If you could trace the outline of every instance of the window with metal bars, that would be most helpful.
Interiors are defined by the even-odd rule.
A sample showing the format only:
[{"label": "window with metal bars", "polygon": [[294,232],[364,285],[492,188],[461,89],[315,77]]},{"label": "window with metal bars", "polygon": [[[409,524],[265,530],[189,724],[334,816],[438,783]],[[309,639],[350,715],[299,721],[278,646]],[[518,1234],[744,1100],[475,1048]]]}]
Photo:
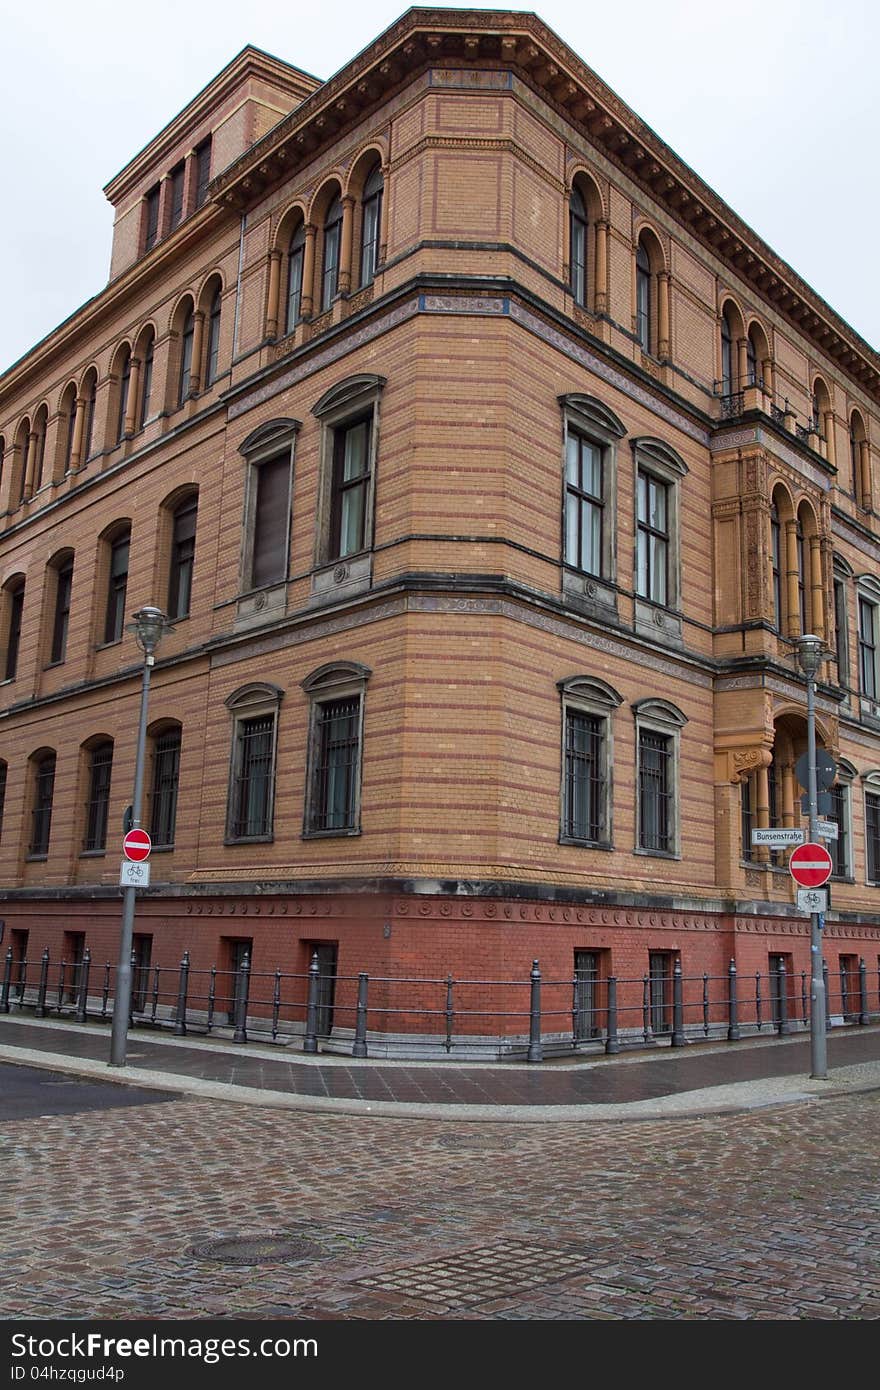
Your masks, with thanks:
[{"label": "window with metal bars", "polygon": [[150,834],[155,848],[167,848],[174,845],[175,836],[181,742],[181,730],[177,728],[155,737],[153,743],[152,775],[150,805]]},{"label": "window with metal bars", "polygon": [[880,883],[880,794],[868,793],[865,798],[867,878],[871,883]]},{"label": "window with metal bars", "polygon": [[646,729],[639,729],[639,761],[638,774],[639,796],[639,848],[657,852],[668,853],[674,849],[673,766],[674,743],[671,736]]},{"label": "window with metal bars", "polygon": [[743,860],[750,861],[754,858],[754,852],[751,840],[751,833],[754,826],[753,785],[753,776],[745,776],[741,783],[741,854]]},{"label": "window with metal bars", "polygon": [[601,716],[569,708],[565,712],[565,748],[563,834],[565,838],[585,843],[601,843],[607,840],[606,720]]},{"label": "window with metal bars", "polygon": [[315,758],[308,827],[311,832],[357,829],[357,796],[360,756],[360,696],[354,696],[317,704],[315,711]]},{"label": "window with metal bars", "polygon": [[239,720],[236,729],[235,760],[231,791],[229,834],[232,839],[266,838],[272,832],[272,790],[275,719],[274,714]]},{"label": "window with metal bars", "polygon": [[34,799],[32,811],[32,826],[29,853],[35,856],[46,855],[49,850],[56,764],[56,755],[52,753],[43,756],[34,764]]},{"label": "window with metal bars", "polygon": [[594,576],[601,576],[603,547],[604,469],[602,449],[575,431],[568,431],[566,450],[565,543],[565,563]]},{"label": "window with metal bars", "polygon": [[55,606],[50,654],[51,663],[59,663],[65,660],[69,621],[72,588],[73,560],[68,560],[58,568],[56,578]]},{"label": "window with metal bars", "polygon": [[649,952],[649,992],[650,1026],[653,1034],[662,1034],[671,1031],[672,997],[672,990],[674,967],[674,958],[671,952]]},{"label": "window with metal bars", "polygon": [[85,828],[83,847],[84,852],[103,851],[106,847],[106,840],[113,756],[113,742],[107,741],[92,747],[89,756],[89,790],[86,805]]}]

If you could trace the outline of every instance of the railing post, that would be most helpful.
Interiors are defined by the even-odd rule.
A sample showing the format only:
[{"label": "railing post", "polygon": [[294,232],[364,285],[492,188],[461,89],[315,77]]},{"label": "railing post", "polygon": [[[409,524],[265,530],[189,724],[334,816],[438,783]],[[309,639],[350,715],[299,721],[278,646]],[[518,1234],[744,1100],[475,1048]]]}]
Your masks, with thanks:
[{"label": "railing post", "polygon": [[653,1040],[653,1032],[651,1024],[650,1009],[650,986],[649,977],[647,974],[643,976],[643,995],[642,1002],[643,1024],[643,1041],[646,1045]]},{"label": "railing post", "polygon": [[368,976],[366,972],[358,972],[358,983],[356,1009],[355,1034],[352,1052],[353,1057],[363,1058],[367,1056],[366,1032],[367,1022]]},{"label": "railing post", "polygon": [[683,1026],[683,986],[680,960],[676,959],[673,971],[673,1026],[671,1040],[671,1047],[680,1047],[685,1045],[686,1041]]},{"label": "railing post", "polygon": [[280,968],[276,968],[274,977],[273,992],[272,1035],[273,1041],[277,1039],[281,1000],[281,984],[282,974]]},{"label": "railing post", "polygon": [[49,959],[49,948],[45,947],[41,958],[40,977],[35,1015],[41,1018],[46,1016],[46,997],[48,981]]},{"label": "railing post", "polygon": [[319,965],[317,953],[315,951],[309,966],[306,1027],[303,1050],[306,1053],[314,1054],[318,1052],[317,1029],[319,978]]},{"label": "railing post", "polygon": [[788,1019],[787,998],[787,974],[784,963],[780,961],[777,977],[779,1008],[779,1015],[777,1030],[779,1036],[788,1035],[792,1030]]},{"label": "railing post", "polygon": [[869,1020],[869,1015],[867,1001],[867,991],[866,964],[864,958],[860,958],[859,963],[859,1012],[858,1023],[863,1026],[868,1024]]},{"label": "railing post", "polygon": [[80,966],[80,974],[76,1018],[78,1022],[86,1022],[89,978],[91,958],[90,949],[86,946]]},{"label": "railing post", "polygon": [[823,960],[822,965],[822,970],[824,983],[825,1003],[825,1015],[826,1013],[825,1023],[826,1031],[830,1031],[831,1027],[830,993],[828,985],[828,969],[827,962]]},{"label": "railing post", "polygon": [[11,945],[5,955],[2,988],[0,992],[0,1011],[6,1013],[10,1013],[10,1006],[9,1002],[13,961],[13,953]]},{"label": "railing post", "polygon": [[185,949],[180,967],[177,1004],[176,1009],[175,1024],[173,1032],[175,1036],[185,1036],[187,1032],[186,1016],[187,1012],[188,978],[190,966],[189,951]]},{"label": "railing post", "polygon": [[67,963],[63,957],[60,963],[57,992],[57,1012],[61,1012],[63,1002],[65,987]]},{"label": "railing post", "polygon": [[727,1036],[727,1040],[731,1042],[740,1040],[741,1032],[738,1021],[737,978],[737,970],[734,959],[731,958],[728,969],[728,995],[729,1017]]},{"label": "railing post", "polygon": [[528,1062],[541,1062],[543,1058],[543,1050],[541,1040],[541,977],[538,960],[533,960],[530,976],[530,1032],[527,1058]]},{"label": "railing post", "polygon": [[211,964],[210,977],[208,996],[207,1024],[207,1030],[209,1034],[213,1026],[216,998],[216,983],[217,969],[215,964]]},{"label": "railing post", "polygon": [[849,1013],[848,975],[846,969],[842,968],[839,970],[840,982],[841,1012],[845,1022]]},{"label": "railing post", "polygon": [[617,980],[616,976],[609,976],[607,982],[607,1023],[605,1049],[606,1055],[615,1055],[619,1053],[620,1048],[618,1029]]},{"label": "railing post", "polygon": [[445,1048],[447,1054],[451,1051],[454,1013],[453,1008],[453,977],[448,973],[446,981],[445,1018],[446,1029]]},{"label": "railing post", "polygon": [[232,1042],[243,1044],[247,1043],[246,1021],[249,996],[250,962],[249,954],[245,951],[242,958],[239,971],[236,977],[236,990],[235,1029]]}]

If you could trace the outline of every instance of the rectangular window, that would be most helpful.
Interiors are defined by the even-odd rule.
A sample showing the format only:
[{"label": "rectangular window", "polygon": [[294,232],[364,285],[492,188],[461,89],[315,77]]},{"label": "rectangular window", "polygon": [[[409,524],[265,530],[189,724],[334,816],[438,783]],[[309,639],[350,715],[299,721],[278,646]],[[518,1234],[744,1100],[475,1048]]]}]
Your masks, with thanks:
[{"label": "rectangular window", "polygon": [[195,151],[196,175],[194,204],[195,208],[201,207],[207,199],[207,191],[210,178],[211,150],[212,142],[210,136],[199,144]]},{"label": "rectangular window", "polygon": [[338,282],[341,221],[335,221],[326,227],[324,238],[324,255],[322,281],[322,293],[321,304],[322,312],[329,310],[337,292]]},{"label": "rectangular window", "polygon": [[174,514],[173,525],[171,562],[169,576],[168,616],[172,621],[189,615],[190,607],[197,514],[197,498],[193,497],[179,506]]},{"label": "rectangular window", "polygon": [[2,840],[2,830],[5,805],[5,801],[8,769],[8,765],[4,760],[0,760],[0,840]]},{"label": "rectangular window", "polygon": [[90,755],[89,778],[89,795],[86,807],[86,826],[83,845],[84,852],[103,851],[106,847],[106,841],[113,754],[113,744],[105,743],[93,749]]},{"label": "rectangular window", "polygon": [[314,832],[357,829],[357,796],[360,752],[360,697],[355,696],[318,704],[315,711],[315,763],[311,793],[309,829]]},{"label": "rectangular window", "polygon": [[272,714],[239,721],[237,725],[234,769],[233,774],[229,834],[232,839],[264,838],[271,835],[273,755],[275,719]]},{"label": "rectangular window", "polygon": [[149,416],[152,390],[153,364],[154,358],[154,343],[151,337],[144,352],[142,374],[140,420],[140,427],[143,428]]},{"label": "rectangular window", "polygon": [[12,978],[14,982],[14,990],[19,999],[23,998],[27,984],[28,960],[29,930],[25,929],[12,929],[10,943],[13,954],[13,967]]},{"label": "rectangular window", "polygon": [[867,794],[865,798],[866,816],[866,844],[867,876],[869,881],[873,883],[880,883],[880,795],[872,794]]},{"label": "rectangular window", "polygon": [[158,238],[160,198],[160,186],[156,185],[146,193],[145,204],[145,236],[144,248],[147,252],[154,246]]},{"label": "rectangular window", "polygon": [[370,481],[370,450],[371,418],[365,418],[334,430],[330,538],[331,559],[341,558],[364,549],[366,544],[366,527],[368,492]]},{"label": "rectangular window", "polygon": [[107,609],[105,623],[104,642],[111,643],[120,640],[124,630],[129,558],[130,538],[127,533],[113,542],[111,546]]},{"label": "rectangular window", "polygon": [[12,680],[16,677],[21,635],[25,586],[21,582],[9,595],[9,616],[6,657],[4,676],[5,680]]},{"label": "rectangular window", "polygon": [[673,955],[669,952],[649,952],[649,995],[650,1029],[655,1034],[662,1034],[671,1031],[673,963]]},{"label": "rectangular window", "polygon": [[638,754],[639,760],[639,834],[638,843],[640,848],[663,853],[673,852],[674,846],[673,769],[674,742],[673,737],[642,728],[639,732]]},{"label": "rectangular window", "polygon": [[848,687],[849,681],[849,671],[847,633],[846,588],[845,581],[841,578],[834,578],[835,653],[838,679],[838,684],[844,687]]},{"label": "rectangular window", "polygon": [[607,801],[605,720],[600,716],[569,708],[565,713],[565,747],[563,833],[567,839],[588,843],[600,843],[607,838]]},{"label": "rectangular window", "polygon": [[839,962],[840,1012],[848,1022],[857,1022],[860,1011],[859,964],[859,957],[854,954],[840,954]]},{"label": "rectangular window", "polygon": [[668,597],[669,525],[668,485],[640,469],[637,480],[637,594],[651,602],[666,605]]},{"label": "rectangular window", "polygon": [[574,950],[574,1041],[585,1041],[600,1036],[601,1028],[599,993],[599,953],[594,951]]},{"label": "rectangular window", "polygon": [[152,778],[150,808],[150,833],[154,846],[165,848],[173,846],[175,835],[181,741],[180,729],[176,729],[157,737],[153,744]]},{"label": "rectangular window", "polygon": [[846,878],[850,872],[850,866],[848,824],[848,788],[839,783],[830,789],[831,809],[827,816],[828,820],[836,824],[838,828],[838,839],[829,841],[827,846],[832,858],[832,877]]},{"label": "rectangular window", "polygon": [[860,595],[858,602],[859,612],[859,651],[860,685],[862,695],[875,701],[878,696],[877,639],[877,605]]},{"label": "rectangular window", "polygon": [[173,231],[182,221],[184,200],[184,184],[185,166],[182,162],[172,170],[170,176],[169,211],[169,231]]},{"label": "rectangular window", "polygon": [[289,452],[281,456],[256,466],[256,495],[254,499],[251,579],[251,587],[255,588],[282,581],[286,578],[288,565],[290,464]]},{"label": "rectangular window", "polygon": [[50,658],[51,663],[59,663],[65,660],[69,620],[72,585],[73,565],[71,561],[63,566],[57,571],[55,608]]},{"label": "rectangular window", "polygon": [[567,438],[565,520],[565,562],[571,566],[598,577],[602,570],[603,525],[603,458],[601,449],[577,433],[569,432]]},{"label": "rectangular window", "polygon": [[741,852],[743,860],[750,861],[754,853],[751,840],[751,832],[754,827],[753,786],[753,779],[749,777],[744,777],[741,783]]},{"label": "rectangular window", "polygon": [[56,762],[55,756],[51,755],[42,759],[36,766],[35,771],[34,802],[32,814],[32,829],[29,853],[35,856],[43,856],[48,853],[50,838]]},{"label": "rectangular window", "polygon": [[144,1011],[149,992],[152,943],[152,934],[134,933],[132,940],[132,953],[133,961],[131,1007],[134,1012]]},{"label": "rectangular window", "polygon": [[781,527],[775,507],[771,519],[771,552],[774,623],[777,631],[782,631],[782,574],[781,551]]}]

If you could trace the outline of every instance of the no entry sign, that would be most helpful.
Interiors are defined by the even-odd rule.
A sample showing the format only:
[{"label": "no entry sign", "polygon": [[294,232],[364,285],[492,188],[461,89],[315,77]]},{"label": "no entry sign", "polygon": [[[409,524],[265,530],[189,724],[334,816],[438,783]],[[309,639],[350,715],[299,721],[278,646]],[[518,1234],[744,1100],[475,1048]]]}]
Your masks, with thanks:
[{"label": "no entry sign", "polygon": [[125,855],[130,861],[139,862],[146,860],[149,856],[151,849],[151,837],[146,830],[137,828],[130,831],[125,835],[123,842],[123,850]]},{"label": "no entry sign", "polygon": [[790,857],[789,866],[790,872],[796,883],[802,888],[817,888],[824,884],[831,875],[833,864],[828,851],[822,844],[807,842],[794,850]]}]

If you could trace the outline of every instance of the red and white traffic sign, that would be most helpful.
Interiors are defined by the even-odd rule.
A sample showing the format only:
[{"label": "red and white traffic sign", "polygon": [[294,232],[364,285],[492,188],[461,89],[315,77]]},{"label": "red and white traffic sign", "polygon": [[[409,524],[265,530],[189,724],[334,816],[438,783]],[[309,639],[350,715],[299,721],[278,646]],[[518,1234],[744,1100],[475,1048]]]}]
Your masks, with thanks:
[{"label": "red and white traffic sign", "polygon": [[830,853],[822,844],[808,842],[799,846],[792,852],[789,862],[790,873],[799,886],[805,888],[817,888],[826,883],[832,872],[833,863]]},{"label": "red and white traffic sign", "polygon": [[129,861],[138,862],[144,861],[149,857],[152,845],[151,838],[148,832],[144,829],[136,828],[126,834],[123,841],[123,851]]}]

